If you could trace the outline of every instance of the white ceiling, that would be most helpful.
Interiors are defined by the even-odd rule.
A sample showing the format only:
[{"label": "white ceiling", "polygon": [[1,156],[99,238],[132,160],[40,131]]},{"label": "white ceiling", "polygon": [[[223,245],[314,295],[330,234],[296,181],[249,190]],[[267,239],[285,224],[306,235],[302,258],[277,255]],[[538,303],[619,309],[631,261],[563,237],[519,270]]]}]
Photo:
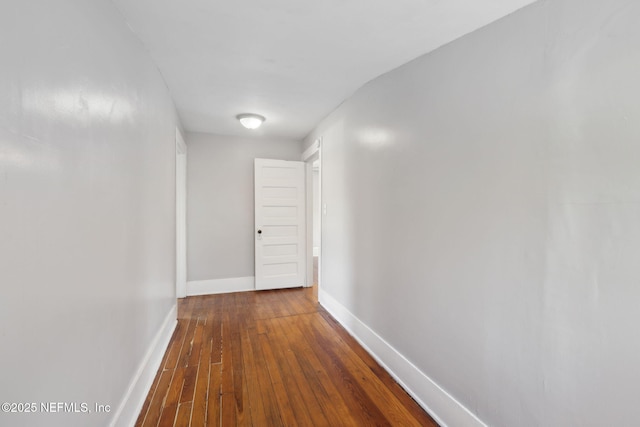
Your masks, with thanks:
[{"label": "white ceiling", "polygon": [[[131,27],[146,46],[164,76],[175,102],[183,125],[189,131],[236,135],[255,133],[266,136],[301,139],[322,119],[366,82],[415,58],[531,3],[536,0],[212,0],[113,0]],[[261,114],[268,119],[259,131],[244,130],[235,119],[235,115],[246,112]]]}]

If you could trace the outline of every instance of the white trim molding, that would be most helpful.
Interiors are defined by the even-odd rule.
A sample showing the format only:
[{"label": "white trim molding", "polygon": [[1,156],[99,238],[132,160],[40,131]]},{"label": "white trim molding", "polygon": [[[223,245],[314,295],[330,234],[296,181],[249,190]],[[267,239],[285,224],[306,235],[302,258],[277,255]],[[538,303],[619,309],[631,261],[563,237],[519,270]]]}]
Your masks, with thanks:
[{"label": "white trim molding", "polygon": [[109,425],[111,427],[129,427],[134,425],[137,419],[148,394],[177,324],[177,305],[174,304],[165,318],[162,325],[150,345],[130,384]]},{"label": "white trim molding", "polygon": [[463,405],[420,370],[394,348],[324,290],[319,288],[319,302],[365,349],[436,421],[440,425],[444,427],[488,427],[483,422]]},{"label": "white trim molding", "polygon": [[317,139],[303,152],[302,157],[302,161],[306,161],[316,153],[320,148],[322,140],[322,138],[321,137]]},{"label": "white trim molding", "polygon": [[242,277],[218,279],[191,281],[187,281],[187,296],[205,295],[237,292],[250,291],[255,290],[255,276],[249,276],[247,277]]},{"label": "white trim molding", "polygon": [[187,146],[179,129],[176,127],[176,184],[175,190],[176,200],[176,294],[177,298],[184,298],[186,294],[187,270],[187,255],[186,251],[187,227],[186,221],[187,187]]}]

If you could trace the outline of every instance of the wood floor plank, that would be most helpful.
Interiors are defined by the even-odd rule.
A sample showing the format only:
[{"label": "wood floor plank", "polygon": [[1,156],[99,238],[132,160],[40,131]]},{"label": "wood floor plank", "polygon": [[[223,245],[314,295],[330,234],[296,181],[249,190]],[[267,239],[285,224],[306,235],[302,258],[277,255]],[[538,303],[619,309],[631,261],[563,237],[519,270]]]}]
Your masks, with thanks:
[{"label": "wood floor plank", "polygon": [[[307,407],[307,402],[303,399],[301,390],[299,389],[295,374],[291,369],[286,355],[287,349],[282,346],[280,341],[278,335],[270,334],[269,342],[267,347],[276,363],[276,366],[282,379],[286,396],[293,410],[296,419],[300,425],[314,425],[313,419]],[[273,330],[276,330],[277,326],[275,324]]]},{"label": "wood floor plank", "polygon": [[[138,427],[142,426],[142,424],[147,413],[152,400],[151,398],[156,391],[161,375],[164,364],[162,362],[161,366],[157,372],[151,387],[148,394],[149,397],[146,398],[137,420],[134,427]],[[165,354],[165,358],[168,353],[168,350]],[[170,343],[168,349],[171,345]]]},{"label": "wood floor plank", "polygon": [[264,298],[267,300],[271,307],[273,314],[272,318],[276,318],[286,316],[290,314],[284,304],[279,304],[275,303],[274,294],[276,294],[272,291],[262,291],[264,294]]},{"label": "wood floor plank", "polygon": [[212,427],[221,425],[221,380],[222,376],[221,369],[221,364],[210,364],[210,372],[208,396],[207,407],[207,425]]},{"label": "wood floor plank", "polygon": [[151,398],[149,408],[141,425],[145,427],[157,426],[163,407],[165,397],[168,391],[171,380],[173,374],[173,370],[163,370],[161,374],[156,391]]},{"label": "wood floor plank", "polygon": [[211,341],[210,358],[210,363],[214,364],[221,363],[222,359],[222,323],[221,308],[219,303],[217,303],[218,299],[212,306],[207,321],[209,332],[208,336]]},{"label": "wood floor plank", "polygon": [[184,370],[184,379],[182,391],[180,397],[179,403],[181,404],[193,401],[195,390],[196,381],[198,372],[198,366],[189,366],[185,368],[181,368]]},{"label": "wood floor plank", "polygon": [[233,393],[223,393],[221,396],[221,426],[237,426],[236,413],[236,408],[235,401]]},{"label": "wood floor plank", "polygon": [[209,383],[210,371],[210,365],[208,362],[208,355],[201,351],[200,356],[201,363],[198,366],[198,373],[196,379],[196,384],[193,402],[191,421],[192,425],[197,426],[203,426],[206,424],[207,404]]},{"label": "wood floor plank", "polygon": [[271,332],[270,327],[270,319],[259,319],[255,321],[256,332],[259,334],[268,334]]},{"label": "wood floor plank", "polygon": [[199,317],[195,316],[187,320],[186,330],[184,340],[182,345],[177,363],[175,366],[185,367],[189,366],[189,361],[192,350],[197,326]]},{"label": "wood floor plank", "polygon": [[289,370],[291,377],[295,380],[302,399],[311,418],[314,425],[321,426],[327,426],[331,425],[328,420],[322,407],[317,399],[312,386],[318,383],[316,373],[312,371],[305,371],[299,363],[298,358],[304,356],[296,346],[292,346],[289,338],[290,330],[289,323],[290,317],[273,319],[273,322],[278,325],[279,331],[278,335],[280,346],[286,350],[284,354]]},{"label": "wood floor plank", "polygon": [[177,415],[175,421],[175,427],[189,427],[191,423],[192,402],[187,402],[179,405]]},{"label": "wood floor plank", "polygon": [[164,358],[162,365],[163,369],[174,369],[177,363],[184,338],[186,333],[185,326],[184,322],[178,322]]},{"label": "wood floor plank", "polygon": [[[203,337],[205,326],[205,318],[198,317],[198,319],[191,344],[191,346],[188,359],[186,361],[186,366],[195,366],[199,364],[200,358],[200,352],[202,347],[203,341]],[[210,356],[206,355],[207,359]]]},{"label": "wood floor plank", "polygon": [[178,408],[177,402],[172,404],[164,406],[160,419],[158,423],[158,427],[173,427],[175,422]]},{"label": "wood floor plank", "polygon": [[298,362],[309,384],[315,395],[318,402],[321,406],[327,419],[331,425],[357,425],[358,421],[352,415],[333,382],[330,373],[318,358],[313,350],[319,351],[318,344],[313,340],[307,339],[299,325],[302,322],[297,318],[287,318],[282,320],[283,323],[287,323],[287,332],[286,336],[289,340],[289,344],[298,356]]},{"label": "wood floor plank", "polygon": [[237,425],[252,425],[252,416],[248,399],[247,391],[247,380],[243,362],[243,349],[241,335],[239,332],[232,335],[231,345],[232,351],[231,361],[233,377],[233,395],[235,403],[236,419]]},{"label": "wood floor plank", "polygon": [[232,318],[233,314],[227,311],[221,314],[224,318],[224,322],[222,326],[222,353],[221,357],[222,365],[222,386],[221,393],[225,394],[228,393],[233,393],[233,366],[231,362],[232,358],[232,344],[231,346],[232,338]]},{"label": "wood floor plank", "polygon": [[177,411],[179,402],[183,387],[185,368],[179,368],[174,371],[168,391],[163,403],[163,407],[159,424],[161,426],[173,426]]},{"label": "wood floor plank", "polygon": [[271,382],[272,387],[282,420],[285,426],[298,426],[298,420],[289,400],[287,389],[281,374],[280,368],[271,348],[269,337],[267,334],[259,334],[258,337],[263,353]]},{"label": "wood floor plank", "polygon": [[240,413],[244,412],[244,405],[243,407],[244,400],[243,396],[244,390],[244,371],[242,361],[242,342],[240,338],[240,333],[234,333],[231,337],[231,358],[230,363],[232,371],[233,385],[233,390],[238,407]]},{"label": "wood floor plank", "polygon": [[182,392],[185,379],[185,373],[187,368],[177,368],[174,372],[170,386],[167,395],[165,399],[165,404],[179,403]]},{"label": "wood floor plank", "polygon": [[252,403],[248,406],[250,407],[252,424],[259,425],[267,425],[267,420],[263,400],[263,395],[258,378],[257,369],[250,337],[250,331],[255,331],[255,328],[247,328],[241,332],[242,354],[241,352],[246,385],[247,389],[246,397],[247,401]]},{"label": "wood floor plank", "polygon": [[284,426],[278,407],[278,403],[275,397],[275,391],[269,375],[269,372],[266,360],[260,344],[260,340],[258,328],[252,328],[249,332],[250,339],[249,342],[250,348],[246,351],[252,351],[255,367],[258,385],[263,402],[263,406],[265,414],[267,425],[275,427]]},{"label": "wood floor plank", "polygon": [[244,374],[242,356],[241,327],[243,320],[238,311],[238,306],[243,303],[244,299],[241,295],[232,294],[233,297],[228,297],[229,304],[224,307],[222,333],[222,375],[221,382],[222,404],[222,425],[250,425],[251,416],[249,407],[246,403],[246,385]]},{"label": "wood floor plank", "polygon": [[314,303],[309,299],[304,297],[306,292],[304,289],[302,290],[297,289],[283,295],[284,298],[287,304],[288,305],[293,308],[294,315],[301,315],[309,313],[313,313],[318,311],[318,306],[317,299]]},{"label": "wood floor plank", "polygon": [[149,426],[330,426],[391,425],[436,427],[437,425],[393,379],[317,302],[317,289],[305,288],[191,297],[178,301],[178,324],[136,423],[136,427]]}]

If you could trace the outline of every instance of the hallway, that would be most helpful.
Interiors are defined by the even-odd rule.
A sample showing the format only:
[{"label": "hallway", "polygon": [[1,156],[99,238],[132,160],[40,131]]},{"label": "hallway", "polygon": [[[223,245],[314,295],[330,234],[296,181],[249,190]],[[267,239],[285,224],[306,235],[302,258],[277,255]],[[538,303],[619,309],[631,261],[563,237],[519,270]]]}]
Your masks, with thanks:
[{"label": "hallway", "polygon": [[300,425],[377,425],[438,426],[416,403],[317,302],[317,288],[309,288],[190,297],[179,301],[179,317],[178,324],[159,371],[135,426],[156,426],[251,425],[255,426]]}]

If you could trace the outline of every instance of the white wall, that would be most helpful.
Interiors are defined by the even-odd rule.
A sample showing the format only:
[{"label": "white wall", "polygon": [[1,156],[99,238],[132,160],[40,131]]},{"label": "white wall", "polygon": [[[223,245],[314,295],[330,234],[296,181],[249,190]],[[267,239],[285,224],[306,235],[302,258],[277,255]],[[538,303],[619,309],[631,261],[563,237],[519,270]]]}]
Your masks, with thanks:
[{"label": "white wall", "polygon": [[69,426],[106,425],[114,414],[153,340],[175,303],[175,237],[174,166],[176,114],[160,74],[110,1],[61,0],[57,2],[8,0],[0,4],[0,367],[0,401],[5,402],[70,402],[111,405],[111,413],[0,414],[0,425],[23,426]]},{"label": "white wall", "polygon": [[190,133],[186,135],[189,153],[188,158],[188,214],[188,281],[197,281],[249,277],[254,277],[254,158],[266,158],[299,161],[302,153],[299,141],[234,137],[209,134]]},{"label": "white wall", "polygon": [[[478,417],[491,426],[571,426],[636,425],[640,416],[638,397],[640,346],[640,166],[640,3],[621,0],[544,0],[379,78],[362,88],[323,122],[306,140],[306,145],[323,136],[323,200],[328,209],[323,221],[323,288],[329,301],[336,302],[379,336]],[[437,413],[450,425],[460,425],[451,414]]]}]

